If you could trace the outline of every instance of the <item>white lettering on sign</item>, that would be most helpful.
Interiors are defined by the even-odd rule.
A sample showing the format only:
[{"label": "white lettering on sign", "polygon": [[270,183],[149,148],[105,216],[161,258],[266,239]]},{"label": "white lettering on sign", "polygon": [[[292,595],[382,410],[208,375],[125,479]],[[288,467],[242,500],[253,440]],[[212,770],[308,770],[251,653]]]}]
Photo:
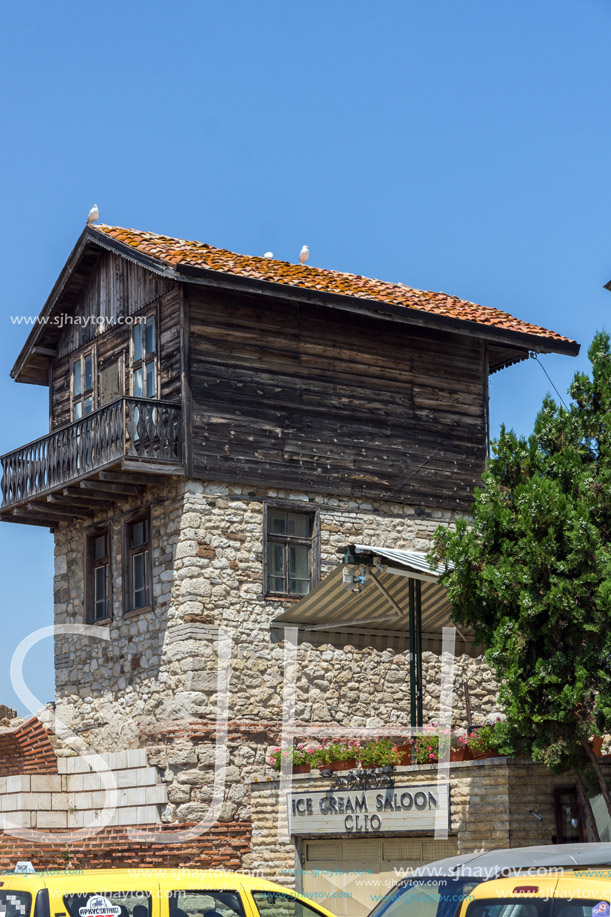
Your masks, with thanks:
[{"label": "white lettering on sign", "polygon": [[290,832],[294,835],[314,833],[321,834],[361,834],[381,832],[434,831],[439,825],[439,813],[449,829],[449,789],[447,785],[426,785],[395,787],[384,789],[307,791],[290,793],[288,805]]},{"label": "white lettering on sign", "polygon": [[78,908],[80,917],[118,917],[121,913],[121,908],[117,906],[113,906],[110,900],[100,895],[95,895],[88,899],[85,907]]}]

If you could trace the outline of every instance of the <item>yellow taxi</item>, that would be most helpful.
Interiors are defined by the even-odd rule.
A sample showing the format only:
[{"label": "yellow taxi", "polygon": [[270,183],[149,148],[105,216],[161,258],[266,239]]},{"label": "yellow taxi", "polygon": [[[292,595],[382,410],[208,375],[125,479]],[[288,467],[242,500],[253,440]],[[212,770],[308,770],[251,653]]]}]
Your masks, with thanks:
[{"label": "yellow taxi", "polygon": [[330,912],[299,894],[274,883],[248,875],[211,870],[207,871],[181,867],[165,869],[57,870],[34,871],[30,864],[19,864],[15,873],[0,873],[0,917],[335,917]]},{"label": "yellow taxi", "polygon": [[540,873],[526,870],[511,876],[474,885],[465,895],[460,910],[459,917],[611,917],[611,868],[597,868],[573,870],[559,868],[555,871]]}]

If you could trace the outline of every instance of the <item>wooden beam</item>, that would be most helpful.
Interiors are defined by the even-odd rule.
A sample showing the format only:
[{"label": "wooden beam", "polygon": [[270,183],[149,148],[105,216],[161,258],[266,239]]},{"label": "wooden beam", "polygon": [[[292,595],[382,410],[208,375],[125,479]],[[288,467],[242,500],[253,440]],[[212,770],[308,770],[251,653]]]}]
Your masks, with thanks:
[{"label": "wooden beam", "polygon": [[75,497],[86,498],[88,502],[92,502],[104,504],[114,500],[113,496],[107,493],[88,491],[86,495],[76,486],[65,487],[62,492],[64,497]]},{"label": "wooden beam", "polygon": [[[184,467],[182,463],[170,464],[146,462],[146,467],[150,472],[166,476],[169,475],[184,475]],[[127,471],[142,472],[145,463],[137,460],[124,460],[121,465],[122,469]]]},{"label": "wooden beam", "polygon": [[39,503],[27,503],[27,510],[36,513],[46,515],[51,518],[66,519],[71,519],[75,517],[88,517],[92,515],[92,510],[81,508],[60,509],[59,507],[52,507]]},{"label": "wooden beam", "polygon": [[143,485],[145,486],[163,483],[164,478],[157,474],[120,473],[108,471],[103,471],[98,474],[98,479],[105,482],[123,484]]},{"label": "wooden beam", "polygon": [[53,358],[57,356],[57,350],[53,348],[46,347],[40,346],[35,346],[32,350],[33,353],[39,355],[48,357]]},{"label": "wooden beam", "polygon": [[85,491],[96,491],[103,494],[122,496],[128,496],[137,495],[142,492],[142,487],[138,485],[120,484],[114,484],[101,481],[81,481],[79,487]]},{"label": "wooden beam", "polygon": [[71,506],[86,507],[90,510],[94,511],[100,509],[112,508],[114,505],[113,501],[107,500],[95,500],[95,505],[92,505],[89,495],[73,494],[75,495],[65,496],[55,494],[51,494],[47,496],[47,503],[57,504],[65,506]]},{"label": "wooden beam", "polygon": [[5,515],[0,516],[1,521],[9,522],[19,524],[27,524],[54,529],[58,525],[58,520],[49,518],[46,520],[40,517],[32,518],[33,517],[24,515],[18,510],[13,510],[12,515],[11,516]]}]

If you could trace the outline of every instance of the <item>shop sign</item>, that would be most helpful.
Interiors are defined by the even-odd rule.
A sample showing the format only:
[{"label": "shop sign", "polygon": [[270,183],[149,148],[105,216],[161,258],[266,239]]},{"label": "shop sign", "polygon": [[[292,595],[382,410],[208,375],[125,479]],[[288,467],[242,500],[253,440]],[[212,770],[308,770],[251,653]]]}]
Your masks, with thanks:
[{"label": "shop sign", "polygon": [[349,835],[385,832],[431,832],[440,827],[449,829],[449,788],[447,784],[439,786],[435,784],[382,788],[334,790],[289,793],[288,805],[290,833],[294,835],[319,834],[345,834]]}]

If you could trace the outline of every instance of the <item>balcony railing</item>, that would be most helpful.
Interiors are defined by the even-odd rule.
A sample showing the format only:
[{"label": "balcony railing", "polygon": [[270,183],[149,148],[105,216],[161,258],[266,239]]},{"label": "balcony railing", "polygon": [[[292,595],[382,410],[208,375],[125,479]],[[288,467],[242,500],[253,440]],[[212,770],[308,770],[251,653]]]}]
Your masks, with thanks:
[{"label": "balcony railing", "polygon": [[180,464],[182,459],[181,404],[133,398],[121,398],[71,424],[1,457],[2,475],[0,486],[2,497],[2,508],[15,506],[36,496],[48,493],[126,458],[131,458],[144,462]]}]

